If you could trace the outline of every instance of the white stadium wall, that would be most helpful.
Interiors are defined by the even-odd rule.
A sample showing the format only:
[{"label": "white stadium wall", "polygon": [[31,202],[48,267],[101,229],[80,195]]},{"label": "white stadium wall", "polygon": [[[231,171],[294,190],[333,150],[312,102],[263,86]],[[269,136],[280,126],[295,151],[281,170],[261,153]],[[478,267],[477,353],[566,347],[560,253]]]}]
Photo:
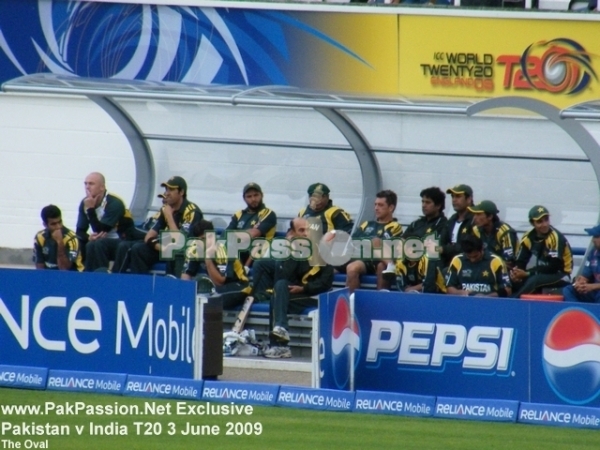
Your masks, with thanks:
[{"label": "white stadium wall", "polygon": [[77,219],[77,208],[84,195],[84,178],[89,172],[98,171],[107,175],[109,189],[122,197],[127,204],[133,195],[134,165],[133,157],[128,143],[121,131],[106,113],[87,99],[1,95],[0,100],[0,175],[2,187],[0,195],[0,247],[11,248],[26,248],[32,246],[34,234],[43,227],[40,216],[41,208],[51,203],[62,208],[65,225],[74,229]]},{"label": "white stadium wall", "polygon": [[[521,231],[528,228],[526,213],[533,204],[542,203],[551,210],[554,224],[569,235],[574,246],[587,245],[582,228],[597,221],[600,200],[598,184],[591,166],[581,149],[555,124],[531,117],[469,117],[352,112],[347,115],[359,126],[376,153],[383,176],[383,187],[395,190],[399,196],[398,218],[406,225],[420,214],[419,190],[431,186],[449,187],[466,181],[474,188],[476,200],[493,199],[501,209],[500,216]],[[198,203],[208,216],[226,221],[231,213],[242,206],[241,187],[249,181],[260,182],[266,194],[266,203],[279,214],[281,230],[285,227],[284,219],[294,216],[306,202],[306,186],[316,180],[330,185],[334,202],[356,216],[360,205],[361,193],[360,171],[356,158],[339,133],[316,112],[304,110],[204,106],[193,115],[184,108],[175,108],[154,124],[147,122],[143,126],[160,134],[161,127],[176,127],[180,135],[187,135],[191,126],[196,135],[206,132],[213,138],[227,137],[234,141],[249,138],[265,144],[241,145],[229,143],[181,142],[149,139],[156,167],[157,182],[179,173],[185,176],[190,186],[190,199]],[[83,178],[93,170],[106,174],[108,189],[130,203],[134,188],[135,168],[130,146],[120,130],[102,109],[86,98],[14,95],[0,95],[0,171],[3,187],[0,197],[0,248],[29,248],[36,231],[41,228],[39,209],[52,202],[63,210],[66,226],[75,227],[78,204],[83,195]],[[284,142],[314,143],[315,149],[285,147]],[[600,125],[590,121],[586,126],[596,139],[600,139]],[[339,149],[318,149],[317,142]],[[147,104],[146,108],[155,109],[163,105]],[[446,212],[452,213],[448,197]],[[162,121],[171,114],[172,123]],[[158,184],[150,189],[160,191]]]},{"label": "white stadium wall", "polygon": [[[85,176],[93,170],[105,173],[108,188],[129,203],[142,197],[135,189],[136,166],[129,141],[113,117],[91,100],[82,96],[31,94],[5,89],[12,79],[40,73],[99,81],[103,89],[131,79],[150,89],[162,82],[240,89],[227,103],[162,102],[120,97],[123,116],[130,115],[151,151],[155,172],[151,210],[159,208],[159,183],[175,173],[188,179],[190,199],[221,227],[242,204],[242,186],[252,180],[264,187],[266,204],[278,213],[281,230],[307,201],[306,187],[317,180],[331,186],[333,202],[357,217],[363,199],[361,169],[351,144],[330,121],[314,109],[248,106],[260,85],[266,98],[305,99],[314,92],[318,99],[386,99],[386,106],[416,101],[475,105],[478,100],[505,98],[534,100],[560,111],[596,103],[600,90],[597,31],[600,15],[504,10],[491,11],[456,8],[416,8],[262,2],[221,2],[190,0],[105,0],[67,3],[56,0],[6,0],[0,3],[0,18],[21,17],[18,30],[0,21],[0,74],[4,92],[0,93],[0,248],[30,249],[35,232],[41,228],[40,209],[51,202],[62,208],[65,224],[74,229]],[[474,188],[476,200],[491,199],[497,203],[501,217],[521,232],[528,229],[527,210],[537,203],[550,209],[554,225],[567,234],[575,247],[587,246],[589,240],[582,228],[597,224],[600,207],[599,183],[588,157],[568,134],[553,122],[523,110],[490,110],[474,115],[413,114],[351,110],[340,106],[372,149],[380,167],[383,187],[395,190],[400,198],[396,217],[405,225],[421,214],[419,193],[422,188],[467,183]],[[600,121],[579,121],[600,144]],[[569,55],[569,65],[550,57],[543,71],[537,66],[543,54]],[[525,80],[515,61],[524,61],[537,69]],[[96,41],[108,22],[120,32]],[[468,75],[482,69],[490,71],[488,75]],[[448,197],[445,213],[453,213]]]}]

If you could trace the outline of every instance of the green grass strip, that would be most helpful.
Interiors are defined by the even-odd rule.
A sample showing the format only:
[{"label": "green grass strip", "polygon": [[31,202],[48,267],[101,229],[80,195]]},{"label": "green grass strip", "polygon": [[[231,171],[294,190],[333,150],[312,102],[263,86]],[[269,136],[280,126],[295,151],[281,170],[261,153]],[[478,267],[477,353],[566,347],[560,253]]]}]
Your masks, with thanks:
[{"label": "green grass strip", "polygon": [[[181,449],[209,448],[222,449],[424,449],[559,449],[598,450],[600,446],[600,433],[594,430],[561,428],[514,424],[437,419],[424,419],[385,415],[314,411],[276,407],[251,407],[253,414],[217,415],[197,415],[199,405],[206,407],[206,402],[148,399],[81,393],[0,389],[0,429],[4,430],[0,438],[0,449],[13,448],[48,448],[60,450]],[[15,425],[20,430],[33,430],[32,423],[46,431],[46,423],[51,427],[66,425],[71,434],[62,436],[32,435],[13,435]],[[48,414],[16,413],[10,414],[7,405],[38,405],[43,413],[49,407]],[[86,409],[106,409],[106,404],[116,410],[118,414],[102,415],[87,415]],[[161,411],[162,415],[120,414],[120,410],[130,410],[136,404],[139,411]],[[76,414],[56,414],[61,412],[74,411],[76,405],[87,408]],[[210,403],[215,410],[222,411],[224,403]],[[116,431],[128,433],[116,435],[99,434]],[[185,435],[186,431],[195,431],[200,435]],[[177,414],[177,407],[186,414]]]}]

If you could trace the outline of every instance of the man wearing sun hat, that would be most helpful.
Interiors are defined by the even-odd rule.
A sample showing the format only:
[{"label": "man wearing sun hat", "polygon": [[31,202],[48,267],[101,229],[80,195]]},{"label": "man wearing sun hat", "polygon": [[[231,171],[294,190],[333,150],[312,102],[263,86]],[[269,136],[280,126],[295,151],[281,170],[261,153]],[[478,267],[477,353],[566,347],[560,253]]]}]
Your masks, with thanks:
[{"label": "man wearing sun hat", "polygon": [[588,235],[592,236],[593,249],[588,255],[583,269],[580,276],[576,279],[574,283],[565,287],[563,290],[564,301],[568,301],[594,303],[600,303],[600,224],[592,228],[588,228],[584,229]]},{"label": "man wearing sun hat", "polygon": [[[536,205],[530,209],[528,216],[533,228],[523,236],[520,242],[515,265],[509,274],[514,287],[514,297],[519,297],[524,294],[529,294],[541,292],[543,288],[556,288],[564,286],[569,283],[573,265],[573,258],[570,246],[565,236],[559,231],[550,225],[550,214],[547,208],[541,205]],[[532,267],[527,267],[532,258],[534,262]]]},{"label": "man wearing sun hat", "polygon": [[473,215],[473,220],[474,226],[472,231],[474,235],[481,238],[484,243],[484,248],[488,251],[500,257],[506,263],[508,271],[512,269],[514,265],[518,241],[516,231],[508,224],[501,221],[498,216],[499,211],[495,203],[489,200],[484,200],[476,205],[468,208]]}]

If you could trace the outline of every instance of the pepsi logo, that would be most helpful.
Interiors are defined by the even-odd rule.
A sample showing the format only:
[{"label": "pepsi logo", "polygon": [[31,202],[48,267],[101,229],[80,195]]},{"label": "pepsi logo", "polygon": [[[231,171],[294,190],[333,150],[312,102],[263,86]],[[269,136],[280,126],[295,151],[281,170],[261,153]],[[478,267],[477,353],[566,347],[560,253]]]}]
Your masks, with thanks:
[{"label": "pepsi logo", "polygon": [[572,308],[560,312],[551,322],[545,333],[543,351],[543,361],[546,378],[549,384],[558,397],[570,404],[579,405],[589,403],[600,395],[600,325],[596,317],[583,309]]},{"label": "pepsi logo", "polygon": [[350,377],[352,357],[354,359],[354,368],[357,366],[360,355],[360,351],[361,343],[359,326],[357,320],[353,320],[350,311],[349,303],[345,296],[339,296],[336,303],[333,316],[332,333],[332,357],[334,381],[339,389],[349,389],[348,383]]}]

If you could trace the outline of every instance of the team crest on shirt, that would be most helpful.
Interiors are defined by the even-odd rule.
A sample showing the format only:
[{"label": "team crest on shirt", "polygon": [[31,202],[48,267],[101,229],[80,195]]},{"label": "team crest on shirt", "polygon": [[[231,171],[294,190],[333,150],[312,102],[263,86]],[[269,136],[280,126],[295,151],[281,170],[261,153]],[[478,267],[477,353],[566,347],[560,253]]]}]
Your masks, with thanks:
[{"label": "team crest on shirt", "polygon": [[366,234],[371,234],[374,229],[374,227],[370,226],[366,228],[365,231]]},{"label": "team crest on shirt", "polygon": [[472,273],[472,270],[470,269],[465,269],[461,271],[461,275],[464,277],[471,277]]},{"label": "team crest on shirt", "polygon": [[237,227],[239,229],[243,229],[245,225],[245,221],[241,220],[243,221],[239,221]]},{"label": "team crest on shirt", "polygon": [[42,248],[42,252],[44,255],[48,255],[49,253],[49,248],[45,246]]}]

